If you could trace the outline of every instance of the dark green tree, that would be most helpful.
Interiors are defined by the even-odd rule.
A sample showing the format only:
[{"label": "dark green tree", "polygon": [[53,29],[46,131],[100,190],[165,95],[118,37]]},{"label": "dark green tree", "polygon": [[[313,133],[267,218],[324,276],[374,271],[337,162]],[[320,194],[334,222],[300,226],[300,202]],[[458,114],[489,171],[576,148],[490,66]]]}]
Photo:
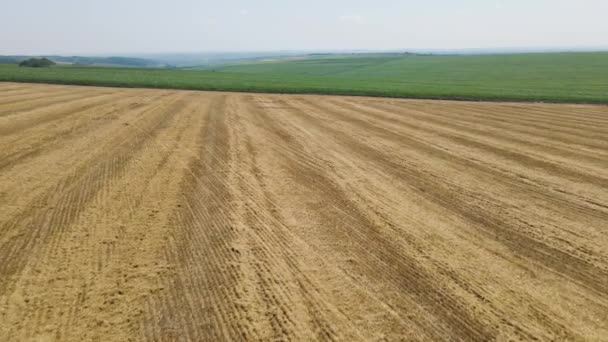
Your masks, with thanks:
[{"label": "dark green tree", "polygon": [[18,64],[21,67],[35,67],[33,68],[49,67],[56,64],[54,62],[46,58],[29,58],[31,59],[24,60]]}]

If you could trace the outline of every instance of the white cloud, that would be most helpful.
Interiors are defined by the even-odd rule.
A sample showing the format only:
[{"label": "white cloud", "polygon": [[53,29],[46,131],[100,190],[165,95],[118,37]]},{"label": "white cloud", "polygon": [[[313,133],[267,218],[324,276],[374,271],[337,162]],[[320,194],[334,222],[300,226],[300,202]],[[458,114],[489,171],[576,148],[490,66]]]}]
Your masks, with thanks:
[{"label": "white cloud", "polygon": [[247,9],[241,9],[240,12],[241,15],[245,16],[249,14],[249,10]]}]

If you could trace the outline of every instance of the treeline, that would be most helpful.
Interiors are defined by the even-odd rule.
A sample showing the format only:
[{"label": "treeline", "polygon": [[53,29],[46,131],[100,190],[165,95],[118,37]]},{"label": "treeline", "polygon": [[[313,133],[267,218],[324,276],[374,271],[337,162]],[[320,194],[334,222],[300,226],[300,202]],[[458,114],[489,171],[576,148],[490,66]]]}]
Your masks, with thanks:
[{"label": "treeline", "polygon": [[49,67],[56,64],[52,61],[46,58],[29,58],[31,59],[24,60],[19,63],[20,68],[21,67],[33,67],[37,68],[44,67]]},{"label": "treeline", "polygon": [[37,60],[36,62],[29,62],[22,66],[37,66],[41,60],[46,60],[54,63],[78,65],[93,66],[122,66],[127,67],[150,68],[150,67],[157,68],[167,67],[167,65],[161,62],[149,59],[126,57],[94,57],[72,56],[58,56],[54,55],[40,56],[30,56],[17,55],[13,56],[0,56],[0,64],[19,64],[24,61]]}]

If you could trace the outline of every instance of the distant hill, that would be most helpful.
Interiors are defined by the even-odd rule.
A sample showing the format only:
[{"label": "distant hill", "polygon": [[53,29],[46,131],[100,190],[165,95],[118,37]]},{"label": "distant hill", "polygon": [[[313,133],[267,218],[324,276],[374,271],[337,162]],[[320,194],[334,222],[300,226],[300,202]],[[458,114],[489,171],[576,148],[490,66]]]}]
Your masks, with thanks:
[{"label": "distant hill", "polygon": [[7,56],[0,56],[0,64],[16,64],[20,61],[19,60],[13,57]]},{"label": "distant hill", "polygon": [[48,56],[46,57],[58,63],[90,65],[126,66],[131,67],[145,68],[164,67],[164,65],[156,61],[148,59],[127,57],[100,57],[64,56]]},{"label": "distant hill", "polygon": [[158,61],[150,59],[126,57],[95,57],[73,56],[0,56],[0,63],[5,64],[9,63],[16,64],[33,57],[38,58],[45,58],[59,64],[69,64],[95,66],[118,66],[129,67],[152,68],[158,68],[167,67],[167,65]]},{"label": "distant hill", "polygon": [[117,66],[140,67],[146,68],[147,67],[164,67],[164,65],[154,60],[140,58],[122,57],[91,57],[71,56],[67,57],[63,56],[49,56],[46,57],[58,63],[63,63],[87,65],[102,65]]}]

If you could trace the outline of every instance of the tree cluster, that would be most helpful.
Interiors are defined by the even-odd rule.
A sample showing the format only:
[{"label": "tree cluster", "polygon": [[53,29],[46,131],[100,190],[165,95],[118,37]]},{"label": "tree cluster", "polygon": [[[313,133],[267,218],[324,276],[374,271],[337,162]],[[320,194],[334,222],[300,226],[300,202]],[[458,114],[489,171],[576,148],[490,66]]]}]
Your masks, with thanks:
[{"label": "tree cluster", "polygon": [[56,64],[54,62],[46,58],[29,58],[31,59],[24,60],[18,64],[21,67],[32,67],[36,68],[45,67],[49,67]]}]

